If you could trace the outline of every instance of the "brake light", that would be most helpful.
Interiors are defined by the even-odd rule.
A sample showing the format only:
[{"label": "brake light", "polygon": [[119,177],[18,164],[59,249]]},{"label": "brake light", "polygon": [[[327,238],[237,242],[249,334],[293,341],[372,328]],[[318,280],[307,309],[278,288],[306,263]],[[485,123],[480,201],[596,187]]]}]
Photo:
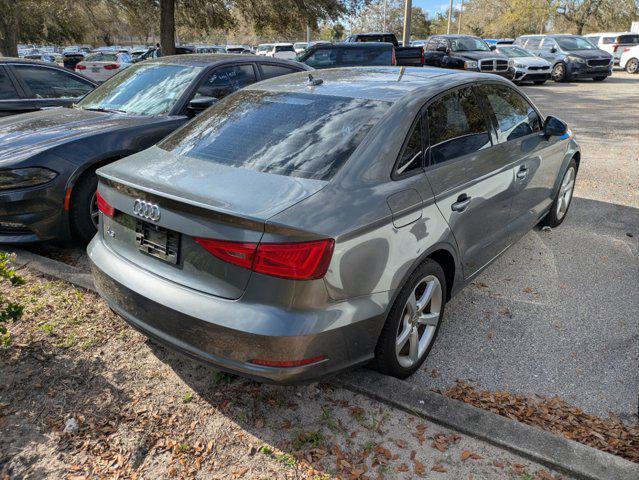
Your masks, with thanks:
[{"label": "brake light", "polygon": [[424,49],[422,46],[421,61],[422,65],[424,65],[425,61],[425,54]]},{"label": "brake light", "polygon": [[120,68],[120,64],[108,64],[104,66],[105,71],[106,70],[113,70],[118,69]]},{"label": "brake light", "polygon": [[109,217],[113,217],[115,212],[115,211],[114,207],[109,204],[101,195],[98,190],[96,193],[97,204],[99,211],[108,216]]},{"label": "brake light", "polygon": [[200,238],[195,238],[195,241],[212,254],[223,261],[264,274],[288,279],[303,280],[319,279],[325,275],[331,259],[334,245],[334,239],[295,243],[254,243],[232,242]]},{"label": "brake light", "polygon": [[613,53],[616,53],[619,46],[618,44],[614,44],[612,45],[613,51]]},{"label": "brake light", "polygon": [[86,66],[81,64],[77,64],[75,68],[77,70],[85,70],[87,67]]},{"label": "brake light", "polygon": [[392,48],[391,63],[392,66],[394,66],[398,63],[396,61],[395,50],[396,49]]}]

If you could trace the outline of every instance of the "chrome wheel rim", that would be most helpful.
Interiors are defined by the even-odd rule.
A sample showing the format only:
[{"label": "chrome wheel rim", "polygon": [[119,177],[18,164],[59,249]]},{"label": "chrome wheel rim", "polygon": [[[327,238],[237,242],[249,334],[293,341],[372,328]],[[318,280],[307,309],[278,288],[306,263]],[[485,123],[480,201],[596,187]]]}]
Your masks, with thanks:
[{"label": "chrome wheel rim", "polygon": [[564,67],[562,64],[557,64],[553,70],[552,75],[552,76],[554,80],[561,80],[564,76]]},{"label": "chrome wheel rim", "polygon": [[396,356],[399,364],[405,368],[410,368],[419,362],[432,342],[439,322],[442,304],[442,286],[436,276],[428,275],[419,281],[409,296],[402,313],[402,317],[399,324],[396,339]]},{"label": "chrome wheel rim", "polygon": [[97,203],[97,189],[91,197],[89,209],[91,221],[95,228],[98,229],[99,217],[99,211]]},{"label": "chrome wheel rim", "polygon": [[574,167],[570,167],[565,174],[560,187],[556,205],[556,218],[559,220],[563,218],[567,211],[573,194],[575,179],[575,171]]},{"label": "chrome wheel rim", "polygon": [[627,69],[628,73],[637,73],[637,72],[639,69],[639,60],[638,60],[633,59],[628,62]]}]

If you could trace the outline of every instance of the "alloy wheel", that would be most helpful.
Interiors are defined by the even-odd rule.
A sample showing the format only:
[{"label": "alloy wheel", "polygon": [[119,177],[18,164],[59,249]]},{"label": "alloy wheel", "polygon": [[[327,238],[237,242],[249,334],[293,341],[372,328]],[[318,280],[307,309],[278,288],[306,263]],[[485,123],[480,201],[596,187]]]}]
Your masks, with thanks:
[{"label": "alloy wheel", "polygon": [[562,181],[556,203],[556,217],[559,221],[563,218],[567,211],[572,197],[575,183],[575,171],[574,167],[570,167],[566,172]]},{"label": "alloy wheel", "polygon": [[629,73],[634,74],[639,72],[639,59],[633,59],[635,58],[628,60],[626,67],[626,71]]},{"label": "alloy wheel", "polygon": [[98,228],[99,218],[99,211],[97,203],[97,189],[91,197],[90,202],[89,211],[91,220],[93,224],[96,229]]},{"label": "alloy wheel", "polygon": [[551,74],[554,81],[559,82],[563,81],[565,77],[565,67],[563,64],[559,63],[553,69],[552,74]]},{"label": "alloy wheel", "polygon": [[395,348],[398,363],[405,368],[409,368],[417,363],[422,357],[432,342],[440,320],[443,295],[441,283],[435,275],[428,275],[419,281],[409,296],[404,308],[397,332]]}]

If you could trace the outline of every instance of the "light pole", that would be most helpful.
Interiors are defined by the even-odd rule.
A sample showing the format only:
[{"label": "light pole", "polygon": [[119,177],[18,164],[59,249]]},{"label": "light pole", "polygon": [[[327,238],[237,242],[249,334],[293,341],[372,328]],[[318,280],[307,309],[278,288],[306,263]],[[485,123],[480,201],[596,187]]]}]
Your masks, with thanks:
[{"label": "light pole", "polygon": [[461,34],[462,23],[463,5],[463,0],[461,0],[460,7],[459,19],[458,24],[458,34]]},{"label": "light pole", "polygon": [[452,15],[453,5],[453,0],[450,0],[450,5],[448,15],[447,34],[450,34],[451,28]]},{"label": "light pole", "polygon": [[383,5],[383,32],[386,32],[386,6],[387,2],[388,1],[384,0]]},{"label": "light pole", "polygon": [[405,47],[410,45],[411,27],[412,0],[406,0],[405,7],[404,19],[403,42],[403,46]]}]

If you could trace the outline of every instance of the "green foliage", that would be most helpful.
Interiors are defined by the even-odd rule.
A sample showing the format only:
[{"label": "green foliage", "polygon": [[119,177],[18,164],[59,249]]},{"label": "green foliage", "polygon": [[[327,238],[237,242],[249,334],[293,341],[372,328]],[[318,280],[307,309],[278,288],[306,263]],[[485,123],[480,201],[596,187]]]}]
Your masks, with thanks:
[{"label": "green foliage", "polygon": [[[18,321],[22,316],[24,310],[23,306],[13,302],[6,302],[0,295],[0,346],[6,347],[10,345],[11,341],[10,333],[5,325],[6,323]],[[26,281],[16,273],[9,265],[11,258],[9,254],[0,251],[0,279],[8,279],[13,286],[23,285]]]}]

